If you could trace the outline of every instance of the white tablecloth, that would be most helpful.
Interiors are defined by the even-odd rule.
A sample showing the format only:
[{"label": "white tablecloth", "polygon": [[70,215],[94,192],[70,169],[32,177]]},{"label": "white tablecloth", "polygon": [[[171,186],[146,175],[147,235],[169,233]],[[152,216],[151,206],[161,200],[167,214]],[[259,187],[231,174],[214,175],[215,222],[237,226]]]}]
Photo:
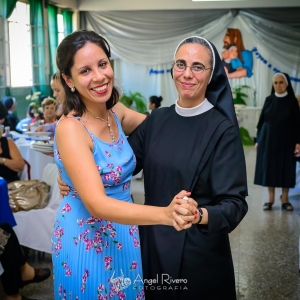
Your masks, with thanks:
[{"label": "white tablecloth", "polygon": [[55,218],[57,211],[62,199],[60,196],[57,180],[58,170],[56,164],[48,164],[43,173],[43,177],[41,179],[51,187],[50,192],[50,197],[48,205],[44,208],[40,209],[32,209],[28,211],[20,211],[13,214],[17,224],[18,225],[13,228],[18,238],[21,245],[40,251],[44,252],[51,253],[51,236],[53,228]]},{"label": "white tablecloth", "polygon": [[242,108],[236,109],[237,115],[239,122],[240,127],[243,127],[248,130],[249,133],[251,137],[256,137],[257,132],[256,129],[257,124],[261,113],[262,107],[255,107],[247,106]]},{"label": "white tablecloth", "polygon": [[30,172],[32,181],[33,180],[41,180],[43,171],[45,167],[48,163],[52,163],[54,162],[54,158],[37,151],[30,149],[30,143],[22,144],[18,144],[16,140],[16,144],[21,153],[22,157],[30,164],[31,168],[31,172]]}]

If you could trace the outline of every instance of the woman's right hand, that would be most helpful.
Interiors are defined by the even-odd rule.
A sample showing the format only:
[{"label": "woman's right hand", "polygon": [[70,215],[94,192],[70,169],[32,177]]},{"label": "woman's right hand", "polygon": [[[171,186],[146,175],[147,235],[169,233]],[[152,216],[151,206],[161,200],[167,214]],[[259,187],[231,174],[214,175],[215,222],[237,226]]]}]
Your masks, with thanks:
[{"label": "woman's right hand", "polygon": [[[195,214],[197,210],[198,203],[194,200],[192,198],[188,198],[188,201],[182,198],[192,195],[191,194],[191,193],[184,190],[183,190],[175,196],[170,204],[166,209],[167,221],[167,225],[171,225],[175,227],[176,230],[188,229],[192,226],[192,222],[195,218]],[[174,217],[176,218],[176,222],[174,222]],[[178,212],[179,213],[181,217],[178,216]],[[177,226],[175,226],[175,225],[177,221]]]},{"label": "woman's right hand", "polygon": [[58,174],[57,179],[58,184],[60,191],[61,198],[62,197],[67,196],[69,192],[70,189],[68,185],[63,181],[62,180],[60,176]]},{"label": "woman's right hand", "polygon": [[45,132],[45,129],[43,125],[41,125],[37,127],[35,131],[36,132]]}]

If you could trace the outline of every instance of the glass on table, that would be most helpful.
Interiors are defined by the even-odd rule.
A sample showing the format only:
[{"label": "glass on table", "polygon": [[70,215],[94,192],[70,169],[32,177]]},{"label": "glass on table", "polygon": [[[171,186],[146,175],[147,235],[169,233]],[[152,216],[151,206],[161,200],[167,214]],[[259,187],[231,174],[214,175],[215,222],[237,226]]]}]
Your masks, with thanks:
[{"label": "glass on table", "polygon": [[4,136],[5,136],[9,135],[10,131],[10,127],[9,126],[5,126],[4,129],[3,133],[1,134]]},{"label": "glass on table", "polygon": [[28,131],[29,131],[29,124],[22,124],[22,132],[25,133]]},{"label": "glass on table", "polygon": [[43,120],[38,120],[37,124],[38,122],[38,126],[44,125],[45,121]]}]

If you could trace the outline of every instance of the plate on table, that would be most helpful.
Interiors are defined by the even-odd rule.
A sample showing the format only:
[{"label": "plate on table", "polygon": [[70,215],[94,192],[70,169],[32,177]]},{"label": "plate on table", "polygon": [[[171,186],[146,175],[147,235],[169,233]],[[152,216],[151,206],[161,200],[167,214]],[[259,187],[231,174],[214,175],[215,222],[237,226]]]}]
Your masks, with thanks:
[{"label": "plate on table", "polygon": [[37,137],[46,136],[50,136],[51,134],[51,132],[32,132],[28,131],[24,134],[30,137]]},{"label": "plate on table", "polygon": [[49,141],[50,140],[50,136],[31,136],[31,140],[38,141]]},{"label": "plate on table", "polygon": [[53,141],[48,141],[46,142],[42,141],[32,142],[30,148],[36,151],[47,153],[53,153]]}]

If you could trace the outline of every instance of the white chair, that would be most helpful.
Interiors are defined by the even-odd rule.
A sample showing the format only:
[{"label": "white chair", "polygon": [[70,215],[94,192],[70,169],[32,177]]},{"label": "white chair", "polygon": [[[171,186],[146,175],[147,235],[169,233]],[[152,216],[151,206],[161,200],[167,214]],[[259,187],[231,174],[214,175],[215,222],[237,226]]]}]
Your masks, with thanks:
[{"label": "white chair", "polygon": [[41,209],[33,209],[29,211],[21,211],[14,214],[15,219],[17,224],[14,228],[19,240],[20,244],[29,248],[47,253],[51,253],[51,236],[55,218],[57,210],[60,204],[61,200],[57,180],[58,171],[56,165],[52,163],[45,166],[41,180],[47,183],[51,187],[50,194],[50,199],[48,204],[45,208]]}]

